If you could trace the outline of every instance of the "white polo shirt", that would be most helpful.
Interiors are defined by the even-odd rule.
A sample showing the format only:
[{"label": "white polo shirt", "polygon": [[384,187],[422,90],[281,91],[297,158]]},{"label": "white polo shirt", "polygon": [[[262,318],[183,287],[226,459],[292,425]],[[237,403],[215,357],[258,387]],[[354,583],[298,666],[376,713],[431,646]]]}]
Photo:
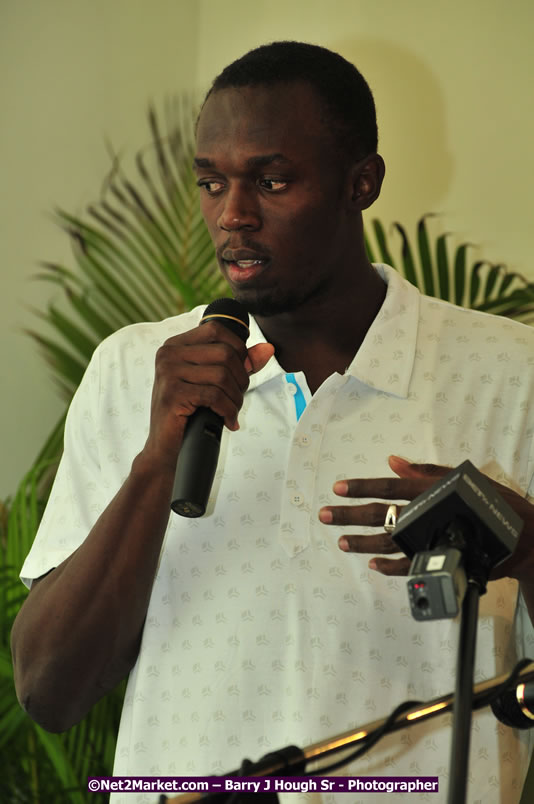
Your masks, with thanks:
[{"label": "white polo shirt", "polygon": [[[343,502],[330,491],[338,478],[391,476],[387,456],[396,453],[414,461],[456,466],[467,458],[488,475],[524,494],[534,495],[534,330],[509,320],[465,310],[422,295],[389,267],[375,266],[388,286],[386,299],[346,374],[332,374],[312,397],[302,373],[286,374],[274,358],[252,379],[239,417],[240,431],[224,432],[218,469],[206,516],[190,520],[171,514],[150,601],[139,658],[131,674],[122,716],[114,773],[118,775],[207,775],[235,770],[245,756],[252,759],[290,744],[305,746],[383,716],[407,698],[428,699],[454,689],[458,621],[415,622],[410,613],[405,578],[387,578],[367,568],[368,556],[341,553],[336,543],[342,529],[322,525],[317,518],[320,506]],[[98,347],[70,409],[67,426],[65,453],[42,525],[21,573],[25,579],[36,578],[64,560],[79,545],[124,480],[147,437],[155,352],[164,339],[198,325],[204,307],[158,323],[133,325],[111,336]],[[470,761],[470,803],[518,803],[529,758],[529,733],[519,734],[496,722],[489,711],[474,716]],[[440,776],[440,794],[409,795],[408,801],[446,802],[450,715],[390,736],[341,775]],[[517,659],[534,653],[533,636],[523,607],[516,612],[517,582],[507,579],[492,583],[481,602],[476,659],[476,681],[510,670]],[[115,804],[153,803],[154,795],[114,794]],[[306,802],[334,802],[334,794],[301,795]],[[363,802],[366,794],[341,795],[344,804]],[[252,321],[249,345],[264,339]]]}]

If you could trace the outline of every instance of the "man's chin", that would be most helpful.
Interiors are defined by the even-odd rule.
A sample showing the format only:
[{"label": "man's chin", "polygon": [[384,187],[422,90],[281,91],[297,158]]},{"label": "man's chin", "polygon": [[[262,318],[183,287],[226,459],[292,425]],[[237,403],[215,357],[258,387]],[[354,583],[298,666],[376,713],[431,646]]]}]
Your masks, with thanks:
[{"label": "man's chin", "polygon": [[308,304],[313,304],[323,299],[324,283],[307,289],[307,293],[300,289],[291,291],[286,289],[284,293],[281,289],[266,289],[234,287],[234,296],[247,310],[250,314],[262,318],[294,313],[300,308]]},{"label": "man's chin", "polygon": [[260,292],[254,289],[236,288],[234,291],[234,298],[244,306],[250,314],[259,317],[270,317],[293,311],[298,305],[298,300],[286,297],[284,299],[279,293],[273,292]]}]

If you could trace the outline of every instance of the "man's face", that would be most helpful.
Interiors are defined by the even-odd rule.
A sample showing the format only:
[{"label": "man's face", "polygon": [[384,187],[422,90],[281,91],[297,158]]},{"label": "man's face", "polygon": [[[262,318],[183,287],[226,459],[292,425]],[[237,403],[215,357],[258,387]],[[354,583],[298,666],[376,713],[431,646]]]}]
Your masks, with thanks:
[{"label": "man's face", "polygon": [[345,272],[355,270],[346,249],[348,228],[355,225],[347,217],[344,199],[346,182],[341,160],[330,135],[321,103],[310,86],[301,82],[265,87],[259,86],[218,90],[208,98],[199,118],[195,164],[201,195],[201,209],[216,248],[218,262],[236,297],[253,313],[264,316],[288,312],[325,293],[343,293]]}]

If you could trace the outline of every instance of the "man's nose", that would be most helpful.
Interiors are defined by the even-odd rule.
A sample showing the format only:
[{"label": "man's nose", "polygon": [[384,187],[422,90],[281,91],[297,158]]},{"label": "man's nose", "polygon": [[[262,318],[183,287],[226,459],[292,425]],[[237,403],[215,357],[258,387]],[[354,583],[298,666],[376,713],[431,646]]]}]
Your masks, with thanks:
[{"label": "man's nose", "polygon": [[228,189],[225,195],[223,203],[223,208],[217,222],[218,227],[226,231],[232,231],[244,228],[255,230],[261,228],[261,218],[257,200],[253,189],[246,189],[237,185]]}]

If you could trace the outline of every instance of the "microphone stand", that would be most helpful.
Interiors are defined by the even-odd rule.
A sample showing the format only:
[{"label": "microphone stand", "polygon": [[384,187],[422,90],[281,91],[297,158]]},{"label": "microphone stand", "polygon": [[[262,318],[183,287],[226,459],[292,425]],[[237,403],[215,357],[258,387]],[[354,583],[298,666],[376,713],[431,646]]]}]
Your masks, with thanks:
[{"label": "microphone stand", "polygon": [[[302,749],[297,749],[293,746],[270,754],[247,766],[246,776],[251,777],[284,776],[291,775],[291,771],[306,773],[306,766],[342,751],[346,751],[370,742],[379,730],[383,729],[389,718],[381,718],[335,736],[318,742]],[[451,693],[414,706],[400,713],[389,726],[388,733],[404,729],[451,711],[455,701],[454,695]],[[510,677],[509,672],[477,684],[472,688],[470,698],[470,709],[476,711],[490,704],[500,687],[506,684]],[[159,804],[191,804],[211,796],[201,792],[183,794],[169,798],[165,796],[160,797]],[[518,671],[515,682],[516,686],[534,680],[534,661]],[[239,769],[228,772],[225,776],[239,777],[243,772]],[[461,741],[457,740],[457,751],[462,750]],[[469,636],[466,629],[465,637]]]},{"label": "microphone stand", "polygon": [[464,804],[466,798],[473,700],[473,682],[479,602],[481,587],[475,580],[469,579],[464,599],[462,604],[460,630],[457,657],[457,664],[453,714],[449,775],[448,804]]},{"label": "microphone stand", "polygon": [[464,804],[466,797],[470,736],[472,693],[479,599],[485,592],[491,570],[511,555],[515,549],[524,523],[514,510],[501,498],[488,478],[480,472],[468,460],[464,462],[404,507],[392,535],[393,539],[412,560],[408,588],[414,618],[427,620],[448,618],[457,616],[460,587],[467,590],[462,605],[456,671],[456,688],[450,761],[450,782],[448,804]]}]

